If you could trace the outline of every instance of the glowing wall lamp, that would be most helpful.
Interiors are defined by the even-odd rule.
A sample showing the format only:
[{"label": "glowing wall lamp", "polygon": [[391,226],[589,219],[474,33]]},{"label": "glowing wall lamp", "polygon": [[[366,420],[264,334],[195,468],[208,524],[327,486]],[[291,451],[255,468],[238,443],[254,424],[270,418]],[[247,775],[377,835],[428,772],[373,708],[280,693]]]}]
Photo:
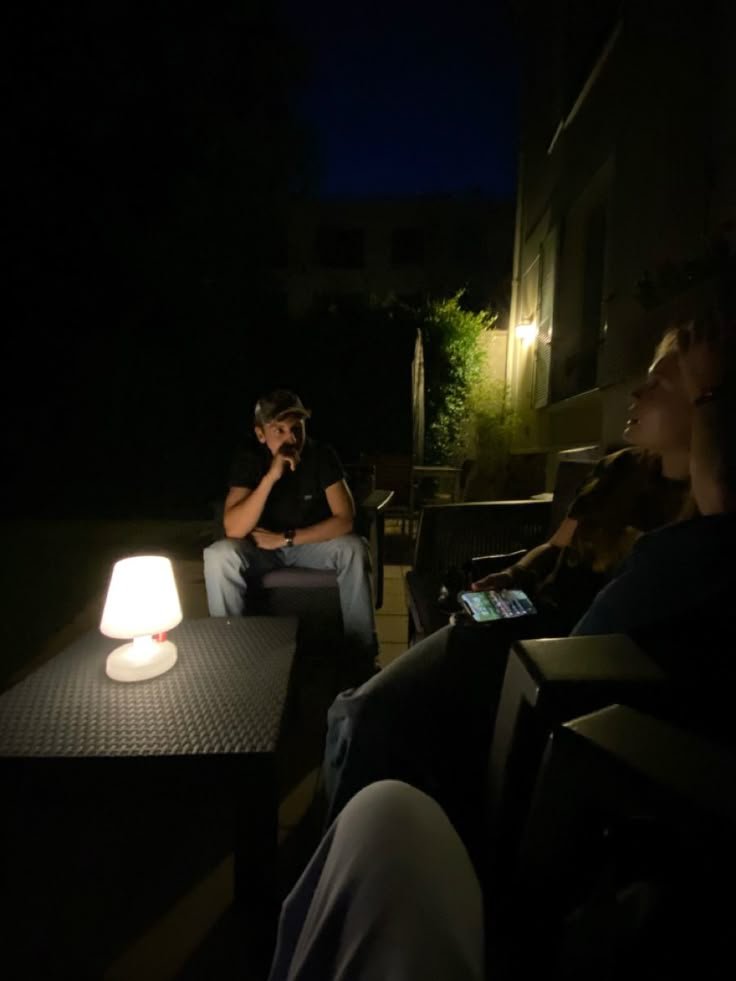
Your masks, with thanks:
[{"label": "glowing wall lamp", "polygon": [[534,320],[530,319],[521,322],[516,325],[515,330],[516,338],[522,342],[526,346],[532,343],[536,338],[538,334],[538,328]]},{"label": "glowing wall lamp", "polygon": [[106,673],[111,679],[127,682],[148,679],[168,671],[177,661],[177,647],[165,638],[166,632],[182,621],[182,612],[170,559],[160,556],[140,556],[120,560],[114,565],[99,629],[104,635],[115,638],[132,638],[132,642],[116,648],[107,658]]}]

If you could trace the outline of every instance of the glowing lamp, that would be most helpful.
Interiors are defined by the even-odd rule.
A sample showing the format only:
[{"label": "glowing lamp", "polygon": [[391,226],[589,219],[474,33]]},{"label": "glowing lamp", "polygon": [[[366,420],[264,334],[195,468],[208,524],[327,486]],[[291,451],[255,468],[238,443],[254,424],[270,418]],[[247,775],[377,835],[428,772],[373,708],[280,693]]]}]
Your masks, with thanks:
[{"label": "glowing lamp", "polygon": [[529,344],[536,339],[538,332],[538,327],[534,321],[528,321],[517,324],[515,330],[516,337],[525,344]]},{"label": "glowing lamp", "polygon": [[177,646],[166,639],[166,632],[181,622],[182,613],[171,562],[163,556],[138,556],[120,560],[114,565],[100,625],[100,632],[108,637],[132,640],[114,650],[107,658],[106,673],[112,679],[125,682],[149,679],[168,671],[177,661]]}]

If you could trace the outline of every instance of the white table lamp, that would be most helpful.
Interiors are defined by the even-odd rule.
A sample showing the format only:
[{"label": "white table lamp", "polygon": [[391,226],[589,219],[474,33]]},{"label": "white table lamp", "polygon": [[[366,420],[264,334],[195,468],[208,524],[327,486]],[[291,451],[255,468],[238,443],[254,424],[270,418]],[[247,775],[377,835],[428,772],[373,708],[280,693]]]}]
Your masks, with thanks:
[{"label": "white table lamp", "polygon": [[116,648],[107,658],[106,673],[112,679],[126,682],[148,679],[168,671],[177,661],[176,645],[165,639],[166,632],[181,622],[182,612],[170,559],[160,556],[138,556],[120,560],[114,565],[99,629],[104,635],[115,638],[132,638],[132,642]]}]

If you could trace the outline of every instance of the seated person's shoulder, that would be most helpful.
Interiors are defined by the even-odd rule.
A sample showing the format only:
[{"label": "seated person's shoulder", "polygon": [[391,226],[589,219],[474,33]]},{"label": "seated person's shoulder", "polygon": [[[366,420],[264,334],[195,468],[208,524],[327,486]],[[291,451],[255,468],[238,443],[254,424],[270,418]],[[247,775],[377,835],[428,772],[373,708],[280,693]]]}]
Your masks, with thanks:
[{"label": "seated person's shoulder", "polygon": [[305,445],[305,455],[308,454],[313,458],[319,483],[323,489],[346,479],[345,470],[336,451],[330,444],[308,439]]},{"label": "seated person's shoulder", "polygon": [[711,572],[717,573],[724,567],[730,568],[733,562],[732,551],[736,544],[736,513],[725,512],[713,515],[698,515],[657,529],[641,537],[637,545],[635,556],[644,556],[647,560],[652,556],[659,560],[661,556],[671,555],[681,560],[683,556],[692,556],[693,567],[700,567],[700,577],[708,578]]},{"label": "seated person's shoulder", "polygon": [[317,439],[311,437],[307,437],[304,446],[304,453],[309,453],[314,455],[318,458],[330,456],[331,457],[337,458],[337,454],[333,446],[328,442]]},{"label": "seated person's shoulder", "polygon": [[628,498],[635,487],[646,482],[651,466],[645,454],[633,447],[619,450],[602,458],[579,487],[568,514],[572,518],[578,520],[606,505],[615,497],[622,495]]},{"label": "seated person's shoulder", "polygon": [[608,454],[601,458],[595,469],[608,473],[626,473],[649,472],[652,467],[651,457],[644,451],[637,447],[624,447]]}]

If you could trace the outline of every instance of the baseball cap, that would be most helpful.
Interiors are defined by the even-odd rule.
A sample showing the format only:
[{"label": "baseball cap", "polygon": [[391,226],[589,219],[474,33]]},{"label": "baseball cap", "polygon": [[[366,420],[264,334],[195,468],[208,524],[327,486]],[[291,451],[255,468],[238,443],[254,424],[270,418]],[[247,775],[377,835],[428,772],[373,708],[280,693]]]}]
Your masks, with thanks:
[{"label": "baseball cap", "polygon": [[255,425],[263,426],[291,415],[295,415],[305,418],[311,417],[311,411],[305,408],[299,397],[291,391],[283,389],[277,389],[260,398],[256,404],[254,412]]}]

